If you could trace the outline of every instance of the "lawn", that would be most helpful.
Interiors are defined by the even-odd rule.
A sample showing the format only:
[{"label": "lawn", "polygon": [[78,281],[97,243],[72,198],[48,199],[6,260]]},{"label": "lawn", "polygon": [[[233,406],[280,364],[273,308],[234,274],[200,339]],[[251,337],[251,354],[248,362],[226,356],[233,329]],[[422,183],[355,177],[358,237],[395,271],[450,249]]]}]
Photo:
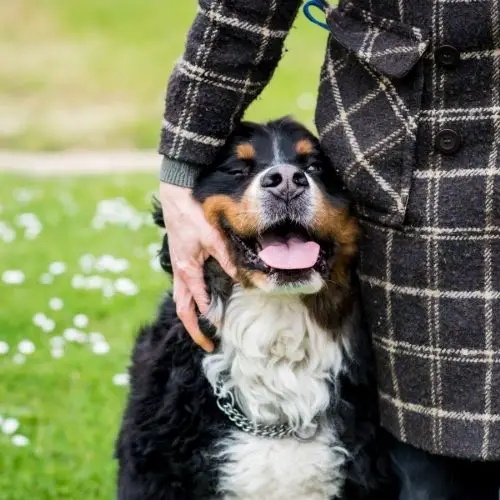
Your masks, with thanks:
[{"label": "lawn", "polygon": [[[152,317],[162,292],[169,287],[169,277],[158,271],[154,253],[160,238],[159,230],[147,222],[150,199],[158,184],[154,175],[98,176],[35,179],[0,174],[0,500],[111,500],[114,496],[115,470],[113,445],[127,388],[123,383],[132,342],[139,325]],[[185,34],[196,10],[195,0],[0,0],[0,149],[39,151],[122,148],[155,149],[158,141],[166,79],[183,47]],[[248,112],[247,118],[261,120],[291,113],[311,126],[318,77],[327,33],[300,16],[287,42],[288,50],[271,84]]]},{"label": "lawn", "polygon": [[[196,9],[196,0],[12,0],[0,2],[0,143],[0,149],[60,150],[70,148],[156,148],[162,114],[165,83],[176,59],[181,53],[186,33]],[[307,21],[301,13],[286,45],[289,50],[284,58],[274,79],[262,96],[249,110],[248,117],[252,119],[265,119],[291,113],[311,125],[318,78],[327,32]]]},{"label": "lawn", "polygon": [[[133,338],[139,325],[151,318],[162,292],[169,286],[168,276],[154,269],[151,256],[160,240],[159,230],[147,223],[151,191],[157,188],[154,176],[145,175],[59,178],[36,180],[0,175],[0,352],[5,352],[5,342],[10,350],[0,356],[0,413],[5,428],[0,425],[0,500],[111,500],[114,494],[115,463],[112,459],[113,444],[127,387],[113,384],[114,375],[125,373]],[[17,419],[20,428],[12,434],[12,420],[5,426],[6,419]],[[13,435],[25,436],[30,442],[24,446],[16,446],[22,438]],[[52,310],[48,305],[61,307],[53,298],[63,300],[62,309]],[[21,271],[25,277],[22,283],[11,283],[23,278],[20,274],[5,271]],[[63,346],[59,347],[61,335],[66,338]],[[105,340],[96,335],[88,336],[92,332],[101,333]],[[82,317],[76,315],[87,315],[88,326]],[[23,361],[19,350],[27,353]],[[49,331],[45,333],[34,321]]]}]

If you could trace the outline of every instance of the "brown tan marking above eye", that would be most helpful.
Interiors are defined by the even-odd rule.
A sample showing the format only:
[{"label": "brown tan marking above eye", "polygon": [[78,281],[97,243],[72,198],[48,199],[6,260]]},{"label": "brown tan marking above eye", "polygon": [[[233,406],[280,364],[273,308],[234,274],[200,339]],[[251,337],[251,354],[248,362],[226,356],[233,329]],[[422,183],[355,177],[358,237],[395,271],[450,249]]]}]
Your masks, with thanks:
[{"label": "brown tan marking above eye", "polygon": [[295,150],[298,155],[304,155],[312,153],[314,149],[314,145],[313,144],[310,140],[306,139],[300,139],[295,145]]},{"label": "brown tan marking above eye", "polygon": [[242,143],[236,146],[236,155],[238,159],[243,160],[253,160],[257,154],[253,145],[249,143]]}]

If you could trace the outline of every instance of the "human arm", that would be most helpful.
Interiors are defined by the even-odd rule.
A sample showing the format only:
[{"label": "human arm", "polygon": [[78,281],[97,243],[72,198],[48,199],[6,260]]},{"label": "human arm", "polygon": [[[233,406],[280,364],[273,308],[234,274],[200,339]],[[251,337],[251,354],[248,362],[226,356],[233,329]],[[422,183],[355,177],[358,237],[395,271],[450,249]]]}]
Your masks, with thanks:
[{"label": "human arm", "polygon": [[206,221],[200,208],[191,197],[189,191],[201,169],[213,163],[218,152],[250,103],[258,96],[270,79],[282,55],[283,43],[300,5],[301,0],[200,0],[197,16],[190,30],[185,51],[175,68],[169,80],[160,149],[165,158],[162,166],[160,196],[170,245],[173,251],[174,294],[179,315],[193,339],[207,351],[212,348],[211,342],[202,335],[197,325],[194,302],[202,313],[206,311],[208,300],[204,287],[202,268],[204,259],[209,255],[214,256],[228,273],[235,276],[222,238]]}]

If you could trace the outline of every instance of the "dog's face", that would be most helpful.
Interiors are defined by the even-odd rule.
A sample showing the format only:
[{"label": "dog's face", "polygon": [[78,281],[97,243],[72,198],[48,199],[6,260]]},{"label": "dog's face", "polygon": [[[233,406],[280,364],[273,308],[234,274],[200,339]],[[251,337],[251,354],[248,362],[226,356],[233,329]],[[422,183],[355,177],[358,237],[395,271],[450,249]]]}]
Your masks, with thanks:
[{"label": "dog's face", "polygon": [[320,149],[317,139],[302,126],[288,119],[283,119],[264,125],[242,123],[232,135],[214,165],[203,171],[194,188],[193,195],[202,205],[207,218],[224,236],[237,267],[240,281],[244,287],[256,287],[266,292],[281,291],[304,293],[317,293],[328,279],[342,285],[346,281],[349,264],[355,252],[357,226],[354,218],[350,216],[348,204],[333,169]]}]

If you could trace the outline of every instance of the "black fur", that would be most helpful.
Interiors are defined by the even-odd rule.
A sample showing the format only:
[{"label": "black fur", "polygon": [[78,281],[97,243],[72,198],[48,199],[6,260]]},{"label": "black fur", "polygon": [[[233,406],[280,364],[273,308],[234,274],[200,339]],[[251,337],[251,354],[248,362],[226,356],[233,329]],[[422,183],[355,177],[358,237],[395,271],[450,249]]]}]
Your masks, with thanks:
[{"label": "black fur", "polygon": [[[118,500],[215,500],[223,497],[217,490],[219,465],[213,455],[214,445],[230,432],[233,427],[227,418],[218,408],[211,388],[204,376],[201,365],[204,352],[194,344],[178,318],[172,297],[168,294],[160,305],[155,321],[141,330],[132,356],[130,393],[117,443],[116,453],[119,463]],[[339,430],[341,440],[352,456],[346,466],[347,481],[342,499],[350,500],[389,500],[396,495],[384,448],[384,440],[378,428],[377,400],[371,348],[366,331],[361,326],[360,315],[354,312],[357,307],[356,285],[352,284],[348,320],[352,323],[353,334],[350,343],[353,354],[351,364],[332,389],[337,403],[330,408],[329,416]],[[225,304],[231,292],[232,282],[214,259],[205,262],[205,279],[209,293],[220,297]],[[209,187],[200,180],[194,194],[200,200],[214,192],[214,183],[219,193],[227,179],[227,173],[216,174]],[[171,267],[167,237],[165,236],[159,258],[163,269],[170,273]],[[247,138],[259,130],[257,125],[245,124],[235,135]],[[332,182],[329,195],[336,197],[336,203],[344,203],[344,192]],[[207,320],[200,320],[201,329],[212,337],[216,330]],[[155,223],[164,226],[160,206],[156,203],[154,211]],[[297,126],[286,120],[282,126],[292,129]],[[231,154],[227,150],[222,156]],[[232,162],[226,158],[226,165]]]}]

